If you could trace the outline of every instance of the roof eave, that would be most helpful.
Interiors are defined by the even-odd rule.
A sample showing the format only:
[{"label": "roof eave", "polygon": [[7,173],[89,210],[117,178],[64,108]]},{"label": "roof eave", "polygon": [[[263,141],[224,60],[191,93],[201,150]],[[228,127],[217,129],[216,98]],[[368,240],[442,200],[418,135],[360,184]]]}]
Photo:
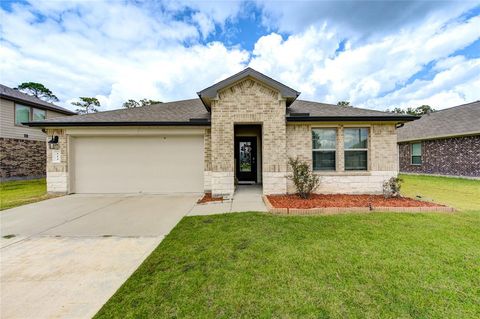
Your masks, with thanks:
[{"label": "roof eave", "polygon": [[125,122],[126,121],[122,122],[26,122],[22,124],[32,127],[82,127],[105,126],[210,126],[212,122],[208,121],[196,121],[180,122],[176,122],[142,121],[131,121]]},{"label": "roof eave", "polygon": [[356,121],[382,121],[405,122],[411,121],[421,118],[416,116],[297,116],[292,117],[287,117],[287,122],[326,122],[349,121],[349,122]]}]

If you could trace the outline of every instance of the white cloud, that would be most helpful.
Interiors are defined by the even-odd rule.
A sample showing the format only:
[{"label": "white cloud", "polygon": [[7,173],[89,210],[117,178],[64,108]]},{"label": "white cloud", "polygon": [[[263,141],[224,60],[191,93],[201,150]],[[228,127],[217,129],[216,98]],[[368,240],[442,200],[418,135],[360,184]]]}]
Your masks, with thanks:
[{"label": "white cloud", "polygon": [[[458,19],[458,15],[473,5],[446,6],[414,19],[393,31],[385,31],[369,37],[362,37],[368,28],[355,35],[345,27],[348,15],[342,20],[328,19],[313,9],[318,3],[298,5],[298,10],[290,11],[292,4],[281,2],[276,7],[269,3],[264,6],[266,18],[278,15],[291,14],[291,20],[270,20],[272,28],[295,30],[292,35],[286,37],[274,32],[259,37],[252,52],[218,42],[202,43],[205,39],[214,34],[217,26],[221,28],[227,23],[233,23],[246,7],[241,1],[208,2],[170,0],[166,2],[108,2],[83,1],[36,1],[12,4],[12,12],[1,9],[0,75],[2,83],[13,87],[24,81],[35,81],[43,83],[62,99],[61,105],[69,107],[69,103],[80,96],[95,96],[101,100],[104,110],[118,108],[127,99],[149,98],[165,101],[196,97],[195,92],[244,68],[247,64],[302,92],[301,98],[334,103],[340,100],[348,100],[355,105],[380,109],[397,106],[414,106],[425,103],[441,108],[480,98],[480,85],[478,59],[450,55],[480,39],[480,16]],[[431,65],[432,80],[410,80],[414,75],[427,65]],[[432,5],[412,5],[398,16],[402,17],[415,7],[422,13]],[[365,18],[369,13],[363,10],[360,15],[352,15],[352,19]],[[377,27],[385,22],[374,21]]]},{"label": "white cloud", "polygon": [[[195,92],[202,89],[221,76],[227,76],[244,68],[248,58],[248,53],[238,48],[227,48],[217,41],[204,45],[198,43],[199,33],[194,25],[172,19],[165,13],[153,14],[143,8],[121,3],[82,2],[66,3],[62,7],[56,2],[35,2],[34,6],[14,5],[13,13],[2,11],[2,43],[0,51],[2,82],[13,87],[24,81],[36,81],[45,84],[62,100],[60,104],[72,108],[69,103],[80,96],[96,96],[102,103],[102,110],[117,108],[127,99],[151,98],[164,101],[196,97]],[[37,19],[40,13],[47,15],[41,20]],[[185,41],[190,42],[186,47]]]},{"label": "white cloud", "polygon": [[401,89],[395,91],[383,97],[370,99],[364,102],[364,106],[373,107],[398,106],[402,108],[411,107],[427,104],[437,109],[441,109],[480,99],[480,58],[468,60],[464,59],[451,67],[440,72],[430,81],[422,80],[417,80]]},{"label": "white cloud", "polygon": [[[411,29],[400,32],[363,45],[347,46],[345,51],[335,53],[341,38],[334,29],[325,25],[321,28],[311,27],[306,31],[289,37],[284,41],[280,35],[274,33],[260,38],[255,47],[251,66],[267,73],[302,91],[302,98],[318,100],[334,103],[340,100],[347,100],[358,106],[375,107],[381,109],[393,106],[375,103],[377,98],[380,102],[382,96],[398,89],[431,61],[442,60],[437,65],[436,72],[446,68],[451,69],[457,63],[462,62],[464,58],[447,58],[453,53],[480,39],[480,15],[463,22],[430,21]],[[473,78],[462,78],[462,81],[473,81]]]}]

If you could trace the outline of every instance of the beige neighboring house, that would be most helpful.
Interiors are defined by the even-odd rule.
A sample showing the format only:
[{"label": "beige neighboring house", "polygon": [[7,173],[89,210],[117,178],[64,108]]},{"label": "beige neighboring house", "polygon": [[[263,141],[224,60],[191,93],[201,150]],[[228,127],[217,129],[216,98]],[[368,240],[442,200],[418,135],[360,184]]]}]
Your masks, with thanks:
[{"label": "beige neighboring house", "polygon": [[48,136],[58,139],[58,144],[47,152],[47,182],[49,192],[76,193],[193,193],[212,192],[214,196],[232,197],[236,184],[262,184],[263,194],[282,194],[296,191],[287,177],[289,173],[288,157],[298,157],[308,162],[322,181],[317,191],[323,193],[381,193],[383,181],[398,174],[397,125],[417,118],[412,116],[298,100],[299,92],[252,69],[248,68],[199,92],[197,98],[132,109],[125,109],[31,122],[29,126],[46,128]]},{"label": "beige neighboring house", "polygon": [[72,115],[76,113],[26,94],[19,91],[0,84],[0,180],[23,179],[45,177],[46,171],[46,134],[39,128],[30,127],[23,124],[25,122],[36,121],[68,115]]}]

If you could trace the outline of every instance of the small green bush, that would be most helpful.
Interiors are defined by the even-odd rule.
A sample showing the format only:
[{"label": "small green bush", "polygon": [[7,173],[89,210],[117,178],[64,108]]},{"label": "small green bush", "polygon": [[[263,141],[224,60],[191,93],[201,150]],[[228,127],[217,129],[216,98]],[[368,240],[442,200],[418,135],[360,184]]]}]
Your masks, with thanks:
[{"label": "small green bush", "polygon": [[293,172],[292,176],[287,177],[292,180],[296,188],[298,195],[302,198],[307,199],[315,189],[319,186],[320,182],[318,176],[314,175],[312,171],[307,163],[297,158],[289,158],[289,164],[292,168]]}]

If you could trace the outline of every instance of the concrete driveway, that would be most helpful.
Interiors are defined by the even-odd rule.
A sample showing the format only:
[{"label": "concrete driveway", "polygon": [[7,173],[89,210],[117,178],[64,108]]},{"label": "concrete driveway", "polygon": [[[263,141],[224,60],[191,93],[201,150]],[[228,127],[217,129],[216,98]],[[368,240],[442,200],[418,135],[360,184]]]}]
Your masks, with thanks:
[{"label": "concrete driveway", "polygon": [[161,195],[69,195],[0,212],[1,246],[0,250],[1,318],[91,318],[109,298],[143,261],[177,223],[191,210],[199,196],[195,195],[169,196]]}]

